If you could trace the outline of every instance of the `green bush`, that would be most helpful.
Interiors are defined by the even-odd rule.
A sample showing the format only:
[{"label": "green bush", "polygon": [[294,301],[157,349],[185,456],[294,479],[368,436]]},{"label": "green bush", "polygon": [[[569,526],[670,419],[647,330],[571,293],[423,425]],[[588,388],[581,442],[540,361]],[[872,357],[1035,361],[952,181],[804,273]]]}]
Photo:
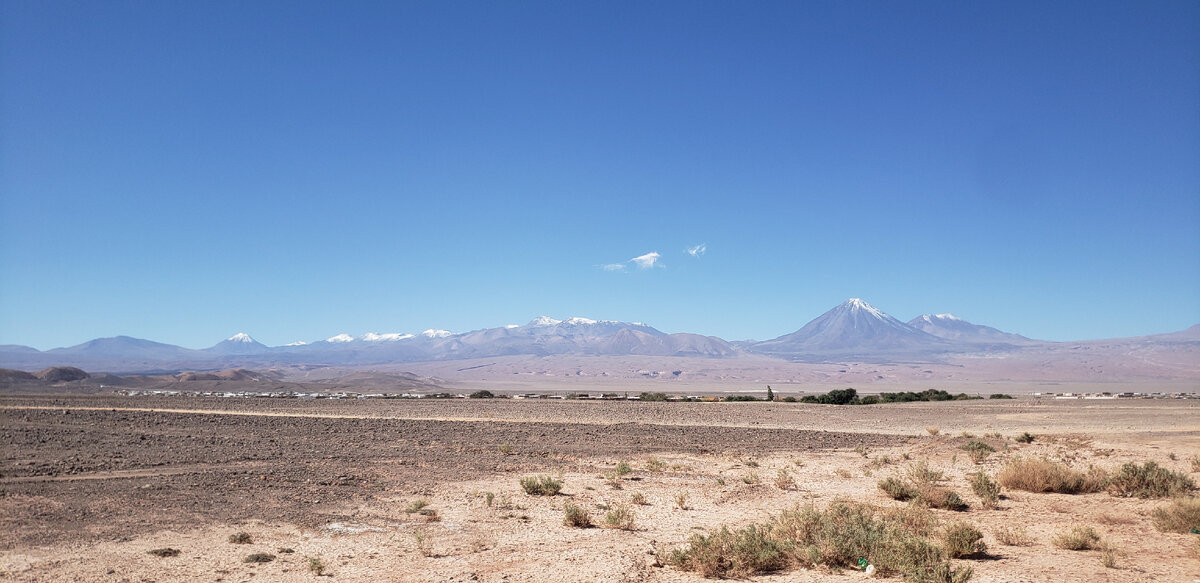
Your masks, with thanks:
[{"label": "green bush", "polygon": [[1119,471],[1110,478],[1108,491],[1114,496],[1146,498],[1159,498],[1186,494],[1196,487],[1194,483],[1188,476],[1159,466],[1155,462],[1149,461],[1142,465],[1132,462],[1124,464]]},{"label": "green bush", "polygon": [[946,528],[942,536],[944,549],[952,558],[960,558],[985,553],[988,547],[982,542],[983,534],[975,526],[965,522],[958,522]]},{"label": "green bush", "polygon": [[889,477],[878,482],[879,488],[889,495],[893,499],[901,501],[907,501],[916,497],[917,493],[916,489],[906,481],[893,477]]},{"label": "green bush", "polygon": [[519,482],[526,494],[534,495],[555,496],[561,491],[563,484],[562,480],[555,479],[549,476],[542,475],[540,476],[530,476],[521,478]]},{"label": "green bush", "polygon": [[1009,395],[997,393],[998,394],[991,394],[988,399],[1013,399],[1013,397]]},{"label": "green bush", "polygon": [[572,503],[568,503],[564,505],[564,525],[579,528],[589,528],[593,526],[591,519],[590,513],[587,509]]},{"label": "green bush", "polygon": [[984,508],[991,508],[995,506],[999,500],[1000,488],[999,484],[989,478],[989,476],[983,472],[976,472],[969,477],[969,481],[973,491],[980,499]]},{"label": "green bush", "polygon": [[487,390],[480,390],[470,394],[468,398],[477,399],[481,399],[485,398],[487,399],[494,398],[494,394]]},{"label": "green bush", "polygon": [[668,399],[666,394],[661,392],[642,392],[639,397],[641,401],[657,402],[666,401]]}]

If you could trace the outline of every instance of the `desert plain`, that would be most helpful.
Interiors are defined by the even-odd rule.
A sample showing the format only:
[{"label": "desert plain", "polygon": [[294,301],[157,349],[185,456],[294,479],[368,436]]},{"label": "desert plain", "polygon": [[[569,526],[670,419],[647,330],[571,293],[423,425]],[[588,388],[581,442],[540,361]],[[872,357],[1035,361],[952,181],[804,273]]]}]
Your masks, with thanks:
[{"label": "desert plain", "polygon": [[[881,491],[880,480],[908,475],[917,463],[943,476],[938,485],[961,495],[967,510],[930,510],[929,541],[954,523],[966,522],[979,530],[987,550],[950,561],[957,568],[971,568],[971,581],[1200,581],[1200,535],[1159,531],[1152,516],[1170,500],[1122,497],[1103,491],[1081,494],[1038,493],[1002,488],[995,506],[985,504],[968,483],[978,471],[994,478],[1014,459],[1049,459],[1082,471],[1092,467],[1115,471],[1127,462],[1152,462],[1195,480],[1200,474],[1200,400],[1149,399],[1065,400],[1018,394],[1012,399],[841,406],[778,402],[710,403],[486,399],[336,400],[9,394],[0,396],[0,578],[13,581],[212,582],[289,581],[703,581],[702,574],[671,564],[672,550],[686,549],[693,536],[764,522],[788,509],[823,509],[840,502],[870,505],[882,515],[908,506]],[[780,570],[749,576],[754,581],[864,581],[870,576],[862,570],[792,562]],[[1064,550],[1052,539],[1080,526],[1094,529],[1106,550]],[[557,495],[528,495],[518,481],[538,475],[562,482]],[[594,527],[581,528],[564,524],[567,505],[590,512]],[[975,459],[962,447],[975,440],[996,451]],[[609,528],[604,518],[616,509],[629,511],[620,527]],[[178,551],[172,557],[150,553],[163,548]]]}]

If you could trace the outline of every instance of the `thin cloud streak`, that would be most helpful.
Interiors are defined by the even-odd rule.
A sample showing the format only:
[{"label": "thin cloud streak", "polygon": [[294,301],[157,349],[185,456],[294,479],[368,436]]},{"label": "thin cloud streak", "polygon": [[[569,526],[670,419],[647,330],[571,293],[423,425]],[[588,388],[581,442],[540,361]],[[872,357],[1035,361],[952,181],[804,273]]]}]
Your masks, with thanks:
[{"label": "thin cloud streak", "polygon": [[707,248],[705,242],[700,244],[689,248],[685,251],[693,257],[697,257],[705,254]]}]

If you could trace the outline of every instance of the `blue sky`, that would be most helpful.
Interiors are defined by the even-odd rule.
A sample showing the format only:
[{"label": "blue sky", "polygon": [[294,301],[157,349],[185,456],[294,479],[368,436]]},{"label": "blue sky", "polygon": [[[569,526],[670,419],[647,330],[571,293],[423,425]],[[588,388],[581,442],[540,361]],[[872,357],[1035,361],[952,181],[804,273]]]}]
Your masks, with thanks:
[{"label": "blue sky", "polygon": [[[1168,333],[1200,322],[1200,2],[1004,2],[47,2],[0,3],[0,342],[51,348],[118,333],[200,348],[243,330],[270,345],[347,333],[473,329],[525,322],[540,314],[644,321],[663,330],[763,339],[789,333],[847,297],[861,297],[901,319],[941,311],[1031,337],[1061,340]],[[631,259],[658,253],[651,267]]]}]

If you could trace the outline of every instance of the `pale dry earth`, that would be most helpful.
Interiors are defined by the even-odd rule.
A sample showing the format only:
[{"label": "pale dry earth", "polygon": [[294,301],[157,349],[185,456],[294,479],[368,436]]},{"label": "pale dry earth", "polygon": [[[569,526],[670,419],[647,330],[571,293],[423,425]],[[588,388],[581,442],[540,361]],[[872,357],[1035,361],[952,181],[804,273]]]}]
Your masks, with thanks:
[{"label": "pale dry earth", "polygon": [[[899,473],[911,461],[928,460],[973,507],[965,513],[934,511],[943,523],[967,519],[985,532],[991,558],[955,561],[974,568],[974,581],[1196,581],[1200,575],[1194,535],[1160,533],[1151,525],[1150,511],[1164,502],[1095,495],[1009,493],[996,509],[982,509],[966,483],[966,475],[981,469],[993,475],[1014,456],[1044,455],[1083,468],[1151,460],[1199,479],[1188,460],[1200,453],[1200,401],[1069,401],[1024,399],[842,407],[780,403],[644,403],[487,400],[355,401],[120,397],[0,396],[0,527],[0,573],[9,581],[697,581],[701,578],[660,564],[665,550],[683,545],[691,534],[763,519],[790,507],[847,498],[887,508],[897,505],[875,486],[880,478]],[[636,492],[649,503],[635,506],[636,530],[564,527],[561,509],[567,501],[587,507],[599,521],[608,507],[630,502]],[[1104,568],[1097,551],[1069,552],[1051,546],[1051,536],[1076,524],[1090,525],[1122,550],[1116,569]],[[755,581],[862,581],[863,573],[810,569],[754,577]],[[563,477],[565,488],[558,497],[524,495],[517,478],[542,473]],[[984,438],[1001,450],[976,466],[960,448],[967,432]],[[994,540],[997,527],[1025,527],[1032,546],[1005,546]],[[415,500],[426,500],[440,521],[404,511]],[[605,477],[620,460],[632,464],[635,472],[616,481]],[[253,551],[275,554],[274,562],[256,565],[241,562]],[[309,558],[321,558],[331,575],[319,578],[309,570]],[[241,530],[252,535],[249,545],[229,544],[226,537]],[[181,550],[178,557],[160,558],[146,552],[164,546]],[[1009,439],[1024,430],[1039,435],[1031,445]],[[785,470],[797,485],[781,489],[774,481]]]}]

